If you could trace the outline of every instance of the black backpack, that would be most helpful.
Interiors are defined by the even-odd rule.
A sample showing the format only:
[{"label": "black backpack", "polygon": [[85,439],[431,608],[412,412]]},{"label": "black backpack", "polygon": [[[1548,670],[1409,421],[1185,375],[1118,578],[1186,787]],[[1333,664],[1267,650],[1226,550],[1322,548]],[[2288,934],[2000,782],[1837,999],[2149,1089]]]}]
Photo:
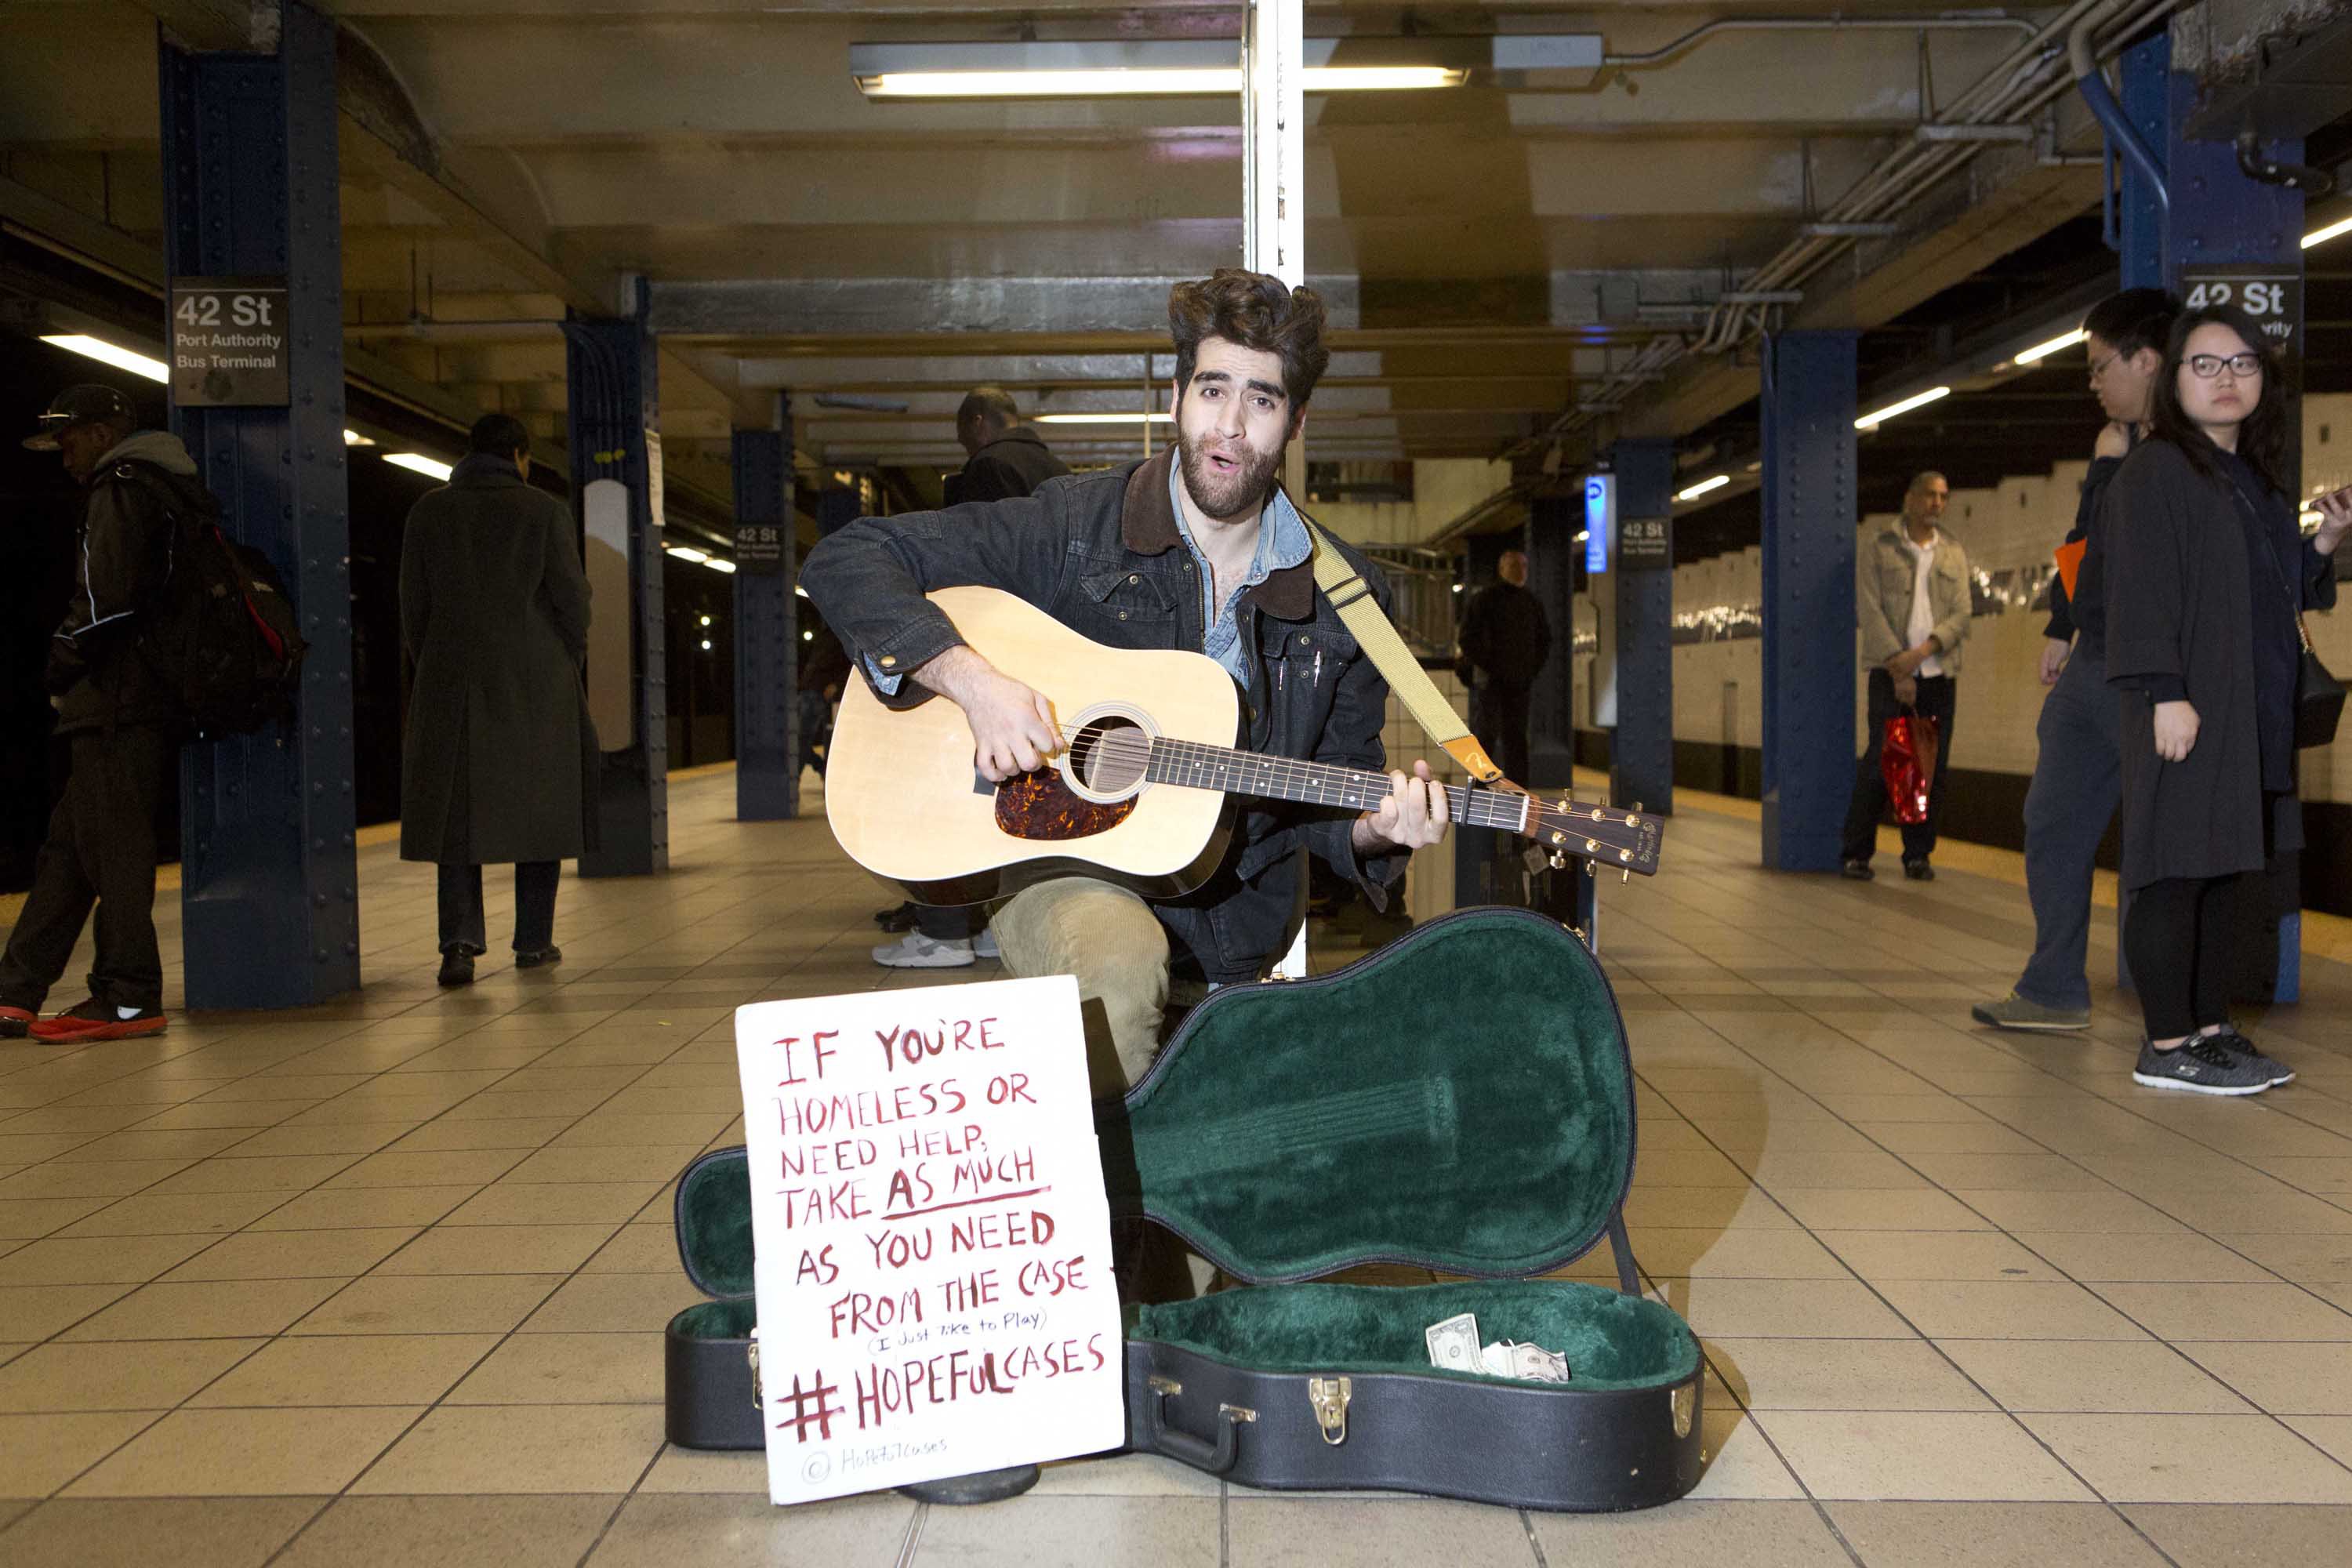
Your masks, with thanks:
[{"label": "black backpack", "polygon": [[276,720],[290,718],[307,644],[299,632],[296,614],[275,566],[261,552],[234,541],[221,526],[218,500],[193,481],[179,482],[145,464],[123,463],[116,471],[140,484],[163,504],[171,527],[168,574],[146,616],[139,648],[156,676],[176,697],[191,739],[255,732]]}]

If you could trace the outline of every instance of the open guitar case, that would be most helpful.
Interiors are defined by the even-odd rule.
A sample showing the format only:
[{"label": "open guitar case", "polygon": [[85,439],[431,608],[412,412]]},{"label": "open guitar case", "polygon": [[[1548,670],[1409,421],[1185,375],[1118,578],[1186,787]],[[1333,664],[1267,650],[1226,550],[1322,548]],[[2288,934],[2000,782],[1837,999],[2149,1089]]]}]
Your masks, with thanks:
[{"label": "open guitar case", "polygon": [[[1482,907],[1444,916],[1330,975],[1221,989],[1189,1015],[1144,1081],[1097,1116],[1112,1215],[1147,1215],[1246,1288],[1125,1310],[1128,1443],[1244,1485],[1273,1489],[1395,1489],[1542,1510],[1600,1510],[1651,1507],[1685,1495],[1700,1475],[1701,1363],[1696,1337],[1675,1311],[1643,1296],[1621,1216],[1636,1152],[1633,1077],[1622,1019],[1599,963],[1566,927],[1529,910]],[[741,1149],[705,1154],[681,1176],[677,1199],[678,1243],[688,1275],[714,1300],[678,1313],[667,1333],[667,1436],[687,1447],[758,1448],[763,1441],[749,1351],[753,1321],[749,1183]],[[1431,1367],[1423,1330],[1462,1312],[1475,1313],[1482,1341],[1513,1340],[1563,1352],[1572,1381],[1550,1385]],[[1413,1288],[1316,1283],[1320,1278],[1371,1262],[1427,1268],[1452,1280]],[[1607,1237],[1620,1288],[1549,1278]]]}]

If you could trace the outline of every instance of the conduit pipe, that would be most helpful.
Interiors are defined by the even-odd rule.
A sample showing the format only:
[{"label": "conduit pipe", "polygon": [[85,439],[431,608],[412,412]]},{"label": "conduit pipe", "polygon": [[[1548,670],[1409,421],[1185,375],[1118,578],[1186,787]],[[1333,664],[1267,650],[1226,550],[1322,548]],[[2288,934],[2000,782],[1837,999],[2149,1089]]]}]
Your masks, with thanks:
[{"label": "conduit pipe", "polygon": [[1864,30],[1948,31],[2002,29],[2032,33],[2036,25],[2029,18],[2002,16],[1958,15],[1900,17],[1763,17],[1721,19],[1704,24],[1660,48],[1640,52],[1603,54],[1603,66],[1634,68],[1659,65],[1719,33],[1734,31],[1843,31]]},{"label": "conduit pipe", "polygon": [[2075,84],[2085,103],[2111,142],[2137,172],[2161,211],[2168,215],[2169,199],[2165,173],[2115,98],[2095,57],[2091,35],[2098,18],[2088,15],[2068,34],[2067,53]]},{"label": "conduit pipe", "polygon": [[[2049,69],[2066,58],[2066,44],[2079,27],[2111,45],[2131,37],[2179,7],[2181,0],[2074,0],[1941,111],[1939,124],[2027,123],[2074,85],[2071,71]],[[1769,306],[1727,301],[1717,305],[1696,340],[1655,339],[1542,431],[1507,448],[1505,457],[1520,457],[1622,405],[1641,385],[1688,353],[1719,353],[1737,349],[1762,331]],[[1909,142],[1891,153],[1812,222],[1857,225],[1888,219],[1981,151],[1984,143],[1967,142]],[[1852,246],[1852,238],[1814,236],[1798,239],[1740,280],[1742,294],[1779,292],[1795,288]]]}]

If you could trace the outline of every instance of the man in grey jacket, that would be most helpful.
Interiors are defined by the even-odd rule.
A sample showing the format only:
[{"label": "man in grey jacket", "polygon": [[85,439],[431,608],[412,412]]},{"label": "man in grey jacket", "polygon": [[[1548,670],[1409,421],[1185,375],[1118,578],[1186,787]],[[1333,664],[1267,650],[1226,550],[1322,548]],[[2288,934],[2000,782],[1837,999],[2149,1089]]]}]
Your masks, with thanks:
[{"label": "man in grey jacket", "polygon": [[1972,610],[1971,575],[1964,548],[1937,526],[1948,502],[1949,486],[1941,473],[1923,470],[1908,486],[1900,524],[1884,530],[1857,553],[1856,613],[1861,634],[1860,658],[1869,668],[1866,742],[1845,824],[1842,874],[1853,879],[1871,879],[1876,829],[1889,800],[1880,769],[1885,721],[1906,710],[1935,723],[1939,743],[1925,822],[1902,825],[1904,874],[1915,880],[1933,880],[1932,856],[1951,751],[1955,688]]},{"label": "man in grey jacket", "polygon": [[[174,508],[210,509],[185,446],[169,432],[142,431],[130,399],[110,386],[80,384],[58,395],[26,447],[60,452],[67,470],[88,489],[67,616],[51,641],[47,684],[58,710],[58,733],[69,738],[72,771],[37,860],[32,887],[0,961],[0,1037],[79,1044],[152,1035],[164,1030],[162,964],[152,915],[157,857],[155,817],[178,761],[178,700],[140,638],[169,575]],[[37,1017],[49,989],[61,975],[94,908],[96,956],[87,1000],[51,1018]]]}]

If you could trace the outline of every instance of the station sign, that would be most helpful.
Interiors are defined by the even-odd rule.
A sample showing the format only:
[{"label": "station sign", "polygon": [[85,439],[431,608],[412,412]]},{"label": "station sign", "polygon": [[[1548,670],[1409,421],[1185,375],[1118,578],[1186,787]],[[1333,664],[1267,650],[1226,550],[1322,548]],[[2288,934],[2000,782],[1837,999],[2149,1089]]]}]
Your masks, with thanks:
[{"label": "station sign", "polygon": [[1589,576],[1605,574],[1609,568],[1612,535],[1616,532],[1617,481],[1613,473],[1597,472],[1587,476],[1584,481],[1585,568]]},{"label": "station sign", "polygon": [[739,523],[735,531],[735,559],[740,574],[753,575],[778,575],[785,572],[784,545],[784,529],[780,525]]},{"label": "station sign", "polygon": [[1620,569],[1625,572],[1670,570],[1672,566],[1672,521],[1669,517],[1622,519],[1618,528],[1618,551]]},{"label": "station sign", "polygon": [[172,402],[179,407],[272,407],[290,405],[289,291],[286,278],[184,278],[173,279],[169,291]]},{"label": "station sign", "polygon": [[2263,264],[2215,264],[2191,266],[2183,270],[2181,284],[2185,303],[2190,310],[2210,307],[2233,307],[2245,312],[2268,337],[2273,349],[2291,356],[2299,350],[2304,314],[2304,278],[2300,268]]}]

